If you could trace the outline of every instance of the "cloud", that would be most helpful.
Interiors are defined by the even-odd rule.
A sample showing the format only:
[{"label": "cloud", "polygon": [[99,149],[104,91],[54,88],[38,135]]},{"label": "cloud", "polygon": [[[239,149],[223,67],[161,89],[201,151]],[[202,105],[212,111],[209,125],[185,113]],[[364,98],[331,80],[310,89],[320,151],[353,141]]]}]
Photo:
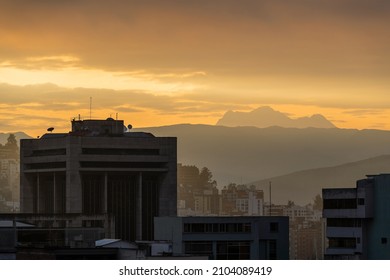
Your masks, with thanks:
[{"label": "cloud", "polygon": [[[385,102],[379,103],[377,107],[369,107],[370,104],[363,104],[367,107],[352,106],[362,104],[353,100],[349,102],[342,102],[324,101],[320,104],[314,100],[307,100],[303,98],[293,98],[287,99],[280,96],[265,96],[249,97],[244,94],[240,95],[229,94],[223,95],[219,92],[204,90],[197,93],[172,95],[168,94],[157,95],[146,91],[99,89],[95,88],[65,88],[50,84],[23,86],[0,84],[0,95],[2,99],[0,105],[0,131],[11,131],[22,130],[33,135],[42,133],[42,129],[49,125],[56,127],[56,131],[69,131],[69,119],[79,115],[83,118],[98,118],[103,119],[118,113],[120,118],[131,121],[134,126],[149,126],[164,125],[185,122],[213,124],[228,110],[250,111],[260,106],[269,105],[273,107],[283,106],[278,110],[299,116],[304,108],[311,107],[312,112],[306,114],[320,113],[324,110],[338,124],[347,127],[351,121],[356,123],[356,117],[365,116],[365,127],[371,127],[370,122],[380,123],[377,118],[388,114],[389,104]],[[92,111],[89,110],[92,96]],[[299,109],[294,108],[298,105]]]},{"label": "cloud", "polygon": [[144,117],[148,122],[162,114],[167,122],[195,116],[211,117],[228,110],[251,110],[260,105],[275,104],[291,104],[349,111],[348,116],[359,115],[355,110],[385,109],[390,107],[388,95],[390,88],[390,47],[389,24],[390,2],[385,0],[341,0],[337,1],[319,0],[314,1],[302,0],[283,1],[279,0],[212,0],[146,0],[142,1],[128,0],[61,0],[55,1],[35,0],[0,0],[0,84],[0,110],[10,112],[13,105],[19,113],[34,116],[41,112],[66,120],[72,115],[89,114],[89,97],[93,96],[93,111],[98,117],[117,112],[130,117],[147,112],[149,116]]},{"label": "cloud", "polygon": [[145,112],[144,110],[140,109],[134,108],[134,106],[130,105],[118,105],[120,106],[115,106],[114,108],[117,112],[136,113]]},{"label": "cloud", "polygon": [[19,58],[12,60],[7,60],[0,63],[0,68],[5,68],[5,67],[9,68],[29,70],[46,70],[50,69],[52,70],[76,67],[80,66],[80,59],[74,56],[66,55],[59,55],[55,56],[39,56],[33,57]]},{"label": "cloud", "polygon": [[358,117],[362,117],[376,115],[381,115],[386,113],[386,110],[382,109],[359,109],[357,110],[349,110],[342,112],[345,114],[354,115],[352,116]]},{"label": "cloud", "polygon": [[[390,21],[387,15],[390,9],[388,2],[379,0],[369,1],[358,0],[320,1],[297,0],[291,1],[224,0],[206,1],[192,0],[184,1],[170,0],[138,1],[118,0],[113,3],[101,0],[88,1],[40,1],[2,1],[0,12],[0,25],[8,27],[0,31],[3,52],[6,59],[25,57],[56,57],[65,54],[78,57],[83,67],[113,71],[127,71],[145,69],[152,72],[159,69],[169,72],[187,69],[195,73],[204,71],[215,73],[231,72],[236,75],[259,74],[270,71],[276,73],[293,75],[298,72],[305,74],[347,74],[353,72],[357,75],[384,75],[389,73],[388,54],[389,40],[387,27]],[[356,68],[355,63],[362,66]]]},{"label": "cloud", "polygon": [[9,110],[0,113],[0,119],[2,120],[0,123],[0,131],[6,132],[13,131],[22,131],[30,133],[34,136],[32,132],[39,132],[40,134],[45,133],[45,128],[53,125],[57,128],[68,130],[69,125],[66,118],[58,118],[51,115],[45,115],[45,113],[39,110],[36,110],[29,113],[15,113],[15,106]]}]

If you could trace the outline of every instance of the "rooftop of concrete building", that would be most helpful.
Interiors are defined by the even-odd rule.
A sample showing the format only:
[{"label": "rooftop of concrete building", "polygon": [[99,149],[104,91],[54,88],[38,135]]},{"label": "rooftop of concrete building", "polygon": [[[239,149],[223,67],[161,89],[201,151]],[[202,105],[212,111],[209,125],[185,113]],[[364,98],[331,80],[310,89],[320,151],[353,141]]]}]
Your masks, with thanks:
[{"label": "rooftop of concrete building", "polygon": [[50,133],[46,133],[41,137],[42,139],[55,138],[65,137],[69,135],[72,136],[76,136],[97,137],[101,136],[120,137],[137,137],[142,138],[149,137],[155,137],[153,134],[144,132],[131,132],[132,126],[130,125],[125,126],[123,120],[116,120],[112,118],[108,118],[105,120],[96,120],[92,119],[84,120],[74,118],[71,122],[72,128],[69,133],[51,133],[55,128],[49,128]]}]

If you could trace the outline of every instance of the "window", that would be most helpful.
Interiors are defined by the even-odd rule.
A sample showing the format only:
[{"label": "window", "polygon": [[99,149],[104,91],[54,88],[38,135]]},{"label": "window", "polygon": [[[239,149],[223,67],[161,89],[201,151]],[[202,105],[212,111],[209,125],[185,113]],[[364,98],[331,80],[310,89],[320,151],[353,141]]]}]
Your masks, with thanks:
[{"label": "window", "polygon": [[387,238],[383,237],[381,239],[381,244],[387,244]]},{"label": "window", "polygon": [[356,199],[324,199],[324,209],[356,209],[357,207],[357,203]]},{"label": "window", "polygon": [[66,149],[64,148],[60,148],[62,149],[55,149],[37,150],[33,150],[31,156],[35,157],[44,156],[51,156],[62,155],[66,155]]},{"label": "window", "polygon": [[163,168],[167,165],[163,162],[122,162],[100,161],[81,161],[80,164],[81,168]]},{"label": "window", "polygon": [[356,238],[329,238],[329,248],[356,248],[356,242],[357,242]]},{"label": "window", "polygon": [[276,222],[271,222],[270,225],[270,232],[278,232],[279,228],[278,230],[278,225],[280,225]]},{"label": "window", "polygon": [[362,227],[362,221],[361,219],[347,218],[328,218],[327,221],[327,226],[330,227]]},{"label": "window", "polygon": [[42,162],[38,163],[34,163],[26,164],[25,167],[27,169],[53,169],[66,168],[66,162]]},{"label": "window", "polygon": [[82,151],[83,154],[92,155],[159,155],[160,151],[157,149],[135,149],[115,148],[83,148]]},{"label": "window", "polygon": [[210,241],[189,241],[184,243],[185,251],[186,254],[200,255],[204,255],[209,256],[213,255],[212,244],[212,242]]},{"label": "window", "polygon": [[222,224],[216,223],[185,223],[183,229],[184,233],[205,233],[203,232],[210,233],[247,233],[251,232],[251,224],[249,223],[220,223]]},{"label": "window", "polygon": [[268,259],[272,260],[276,260],[277,258],[277,249],[276,240],[268,240],[268,245],[267,243],[268,251]]},{"label": "window", "polygon": [[248,241],[218,241],[217,244],[217,254],[216,259],[223,259],[227,260],[231,259],[235,260],[242,259],[250,259],[250,242]]},{"label": "window", "polygon": [[365,205],[365,199],[363,198],[359,198],[358,201],[358,205]]}]

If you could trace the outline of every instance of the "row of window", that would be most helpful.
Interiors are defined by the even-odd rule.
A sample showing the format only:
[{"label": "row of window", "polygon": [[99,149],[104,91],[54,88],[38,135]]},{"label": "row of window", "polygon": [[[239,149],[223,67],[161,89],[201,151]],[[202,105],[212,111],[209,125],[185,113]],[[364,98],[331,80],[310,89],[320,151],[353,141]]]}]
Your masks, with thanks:
[{"label": "row of window", "polygon": [[35,157],[44,156],[51,156],[62,155],[66,155],[66,150],[65,148],[61,148],[59,149],[52,149],[36,150],[32,151],[32,152],[31,156]]},{"label": "row of window", "polygon": [[356,244],[360,242],[360,238],[349,238],[329,238],[329,248],[356,248]]},{"label": "row of window", "polygon": [[[251,223],[185,223],[183,229],[183,233],[250,233],[252,229],[251,227]],[[269,225],[269,230],[271,233],[275,233],[279,232],[279,222],[270,222]]]},{"label": "row of window", "polygon": [[250,233],[251,231],[251,224],[249,223],[185,223],[184,226],[184,230],[183,228],[184,233],[241,233]]},{"label": "row of window", "polygon": [[[231,259],[239,260],[237,259],[250,259],[250,241],[216,241],[216,252],[215,259],[224,259],[226,260]],[[198,255],[213,256],[213,242],[209,241],[194,241],[190,242],[185,242],[184,247],[185,245],[185,254]]]},{"label": "row of window", "polygon": [[57,169],[66,168],[66,162],[44,162],[42,163],[36,163],[26,164],[25,167],[27,170],[36,169]]},{"label": "row of window", "polygon": [[[196,255],[209,256],[209,257],[221,260],[229,260],[250,259],[251,251],[251,241],[185,241],[184,244],[184,248],[185,254]],[[259,254],[259,259],[277,259],[277,244],[276,240],[259,240],[260,247]],[[213,249],[213,245],[215,246]]]},{"label": "row of window", "polygon": [[327,226],[330,227],[362,227],[362,221],[361,219],[347,218],[327,218]]},{"label": "row of window", "polygon": [[83,148],[82,151],[83,154],[92,155],[159,155],[160,153],[159,149],[133,149],[113,148]]},{"label": "row of window", "polygon": [[[356,244],[360,244],[361,240],[359,237],[355,238],[342,238],[339,237],[335,238],[329,238],[329,248],[356,248]],[[382,237],[380,240],[381,244],[386,244],[388,243],[388,239],[386,237]]]},{"label": "row of window", "polygon": [[[80,167],[85,168],[165,168],[167,163],[161,162],[99,162],[93,161],[95,162],[82,161],[80,163]],[[34,163],[26,164],[25,166],[27,170],[36,169],[51,169],[66,168],[66,162],[43,162],[41,163]]]},{"label": "row of window", "polygon": [[[160,155],[160,149],[134,149],[112,148],[83,148],[81,153],[88,155]],[[35,157],[45,156],[49,156],[66,155],[67,153],[66,148],[61,148],[57,149],[49,149],[33,150],[30,156]]]},{"label": "row of window", "polygon": [[166,167],[166,163],[162,162],[110,162],[90,161],[83,161],[79,163],[82,168],[162,168]]},{"label": "row of window", "polygon": [[357,199],[354,198],[350,199],[324,199],[323,204],[323,208],[326,209],[356,209],[357,207],[357,205],[363,205],[366,203],[365,202],[364,198],[359,198]]}]

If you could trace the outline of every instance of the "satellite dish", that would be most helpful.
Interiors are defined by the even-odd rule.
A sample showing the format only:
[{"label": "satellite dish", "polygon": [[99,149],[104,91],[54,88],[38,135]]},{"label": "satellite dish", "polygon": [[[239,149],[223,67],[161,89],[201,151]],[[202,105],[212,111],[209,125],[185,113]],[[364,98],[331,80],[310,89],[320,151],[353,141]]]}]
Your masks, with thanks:
[{"label": "satellite dish", "polygon": [[47,130],[47,131],[52,132],[54,129],[54,127],[49,127]]},{"label": "satellite dish", "polygon": [[131,130],[132,129],[132,125],[130,124],[127,126],[128,130]]}]

